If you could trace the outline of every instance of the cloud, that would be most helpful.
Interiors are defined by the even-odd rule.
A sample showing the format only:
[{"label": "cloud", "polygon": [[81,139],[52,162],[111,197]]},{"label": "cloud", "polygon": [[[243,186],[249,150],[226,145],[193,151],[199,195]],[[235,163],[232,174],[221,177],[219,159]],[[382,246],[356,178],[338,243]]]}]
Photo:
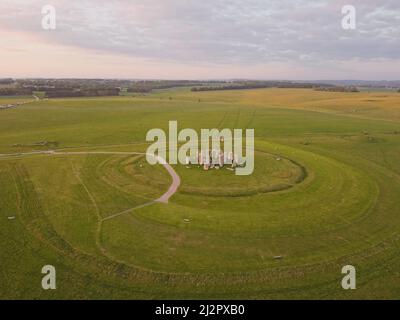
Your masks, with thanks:
[{"label": "cloud", "polygon": [[[332,1],[328,0],[248,0],[244,1],[234,0],[91,0],[75,1],[55,0],[46,2],[34,0],[2,0],[0,4],[0,29],[30,33],[47,43],[113,54],[119,54],[159,61],[188,64],[227,64],[250,65],[275,62],[297,64],[315,67],[322,65],[334,67],[338,62],[398,60],[400,29],[400,2],[396,0],[379,1],[371,0]],[[40,29],[41,7],[48,3],[54,5],[57,11],[57,30],[51,32]],[[341,7],[349,2],[357,8],[357,30],[342,30],[341,25]]]}]

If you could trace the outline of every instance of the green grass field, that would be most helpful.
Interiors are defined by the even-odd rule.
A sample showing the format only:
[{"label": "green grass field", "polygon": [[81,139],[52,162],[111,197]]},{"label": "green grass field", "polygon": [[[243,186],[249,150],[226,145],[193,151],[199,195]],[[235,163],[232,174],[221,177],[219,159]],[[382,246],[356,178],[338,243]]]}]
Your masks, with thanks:
[{"label": "green grass field", "polygon": [[[160,90],[147,95],[98,98],[51,99],[35,101],[13,109],[0,110],[0,153],[4,155],[48,150],[73,151],[144,152],[148,145],[145,141],[146,132],[154,127],[168,131],[168,120],[177,120],[179,129],[188,128],[255,128],[255,172],[249,176],[237,176],[225,169],[205,172],[196,167],[174,166],[182,184],[168,204],[157,203],[107,219],[116,214],[156,199],[168,189],[171,178],[161,165],[150,166],[142,155],[104,154],[50,154],[10,155],[0,157],[0,299],[159,299],[226,298],[239,299],[399,299],[400,293],[400,94],[395,92],[330,93],[301,89],[265,89],[209,92],[192,92],[187,88]],[[57,289],[45,291],[41,287],[41,267],[47,264],[55,265],[57,272]],[[357,290],[341,289],[342,265],[353,264],[357,270]]]}]

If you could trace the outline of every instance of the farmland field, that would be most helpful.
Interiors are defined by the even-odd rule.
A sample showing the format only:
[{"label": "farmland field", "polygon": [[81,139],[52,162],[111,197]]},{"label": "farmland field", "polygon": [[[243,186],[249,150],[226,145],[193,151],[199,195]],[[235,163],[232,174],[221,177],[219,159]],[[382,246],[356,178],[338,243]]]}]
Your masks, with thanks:
[{"label": "farmland field", "polygon": [[[399,299],[400,293],[400,92],[370,92],[348,93],[320,92],[307,89],[269,89],[192,92],[187,88],[154,91],[147,95],[91,98],[43,99],[0,112],[0,299],[118,299],[218,299],[327,299]],[[177,120],[179,129],[226,128],[255,129],[255,170],[251,176],[236,176],[227,169],[204,171],[197,167],[174,166],[182,184],[168,203],[148,203],[161,196],[169,187],[172,178],[161,165],[150,166],[142,154],[149,145],[145,140],[147,130],[161,128],[168,132],[169,120]],[[40,286],[42,265],[54,265],[57,270],[57,290],[44,291]],[[351,264],[357,268],[357,290],[342,290],[342,266]],[[31,153],[56,149],[57,153]]]}]

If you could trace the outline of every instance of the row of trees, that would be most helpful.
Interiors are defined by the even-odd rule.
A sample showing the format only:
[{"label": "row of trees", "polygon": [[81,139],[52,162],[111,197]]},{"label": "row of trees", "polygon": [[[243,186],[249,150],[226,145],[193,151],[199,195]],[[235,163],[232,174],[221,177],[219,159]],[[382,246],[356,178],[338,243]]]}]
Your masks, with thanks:
[{"label": "row of trees", "polygon": [[73,97],[85,97],[106,96],[118,96],[120,91],[119,88],[110,88],[88,89],[78,89],[58,88],[54,88],[56,89],[46,90],[45,92],[45,96],[49,98]]},{"label": "row of trees", "polygon": [[199,81],[177,80],[178,81],[170,80],[149,80],[147,81],[137,81],[130,84],[127,88],[127,92],[139,93],[143,93],[150,92],[153,90],[162,89],[167,89],[177,87],[185,87],[198,86],[204,83]]},{"label": "row of trees", "polygon": [[142,80],[108,79],[15,79],[0,79],[0,85],[3,84],[3,90],[0,91],[0,95],[29,95],[35,92],[39,92],[48,97],[71,97],[108,95],[119,95],[121,91],[126,92],[146,93],[156,89],[166,89],[175,87],[194,86],[200,86],[205,83],[200,81],[180,80]]},{"label": "row of trees", "polygon": [[[280,88],[315,88],[320,86],[323,84],[307,83],[298,82],[280,81],[246,81],[244,82],[235,82],[223,83],[218,85],[208,86],[203,86],[193,87],[191,90],[195,92],[198,91],[206,91],[227,90],[235,90],[248,89],[271,88],[275,87]],[[328,87],[330,85],[323,85]]]},{"label": "row of trees", "polygon": [[359,90],[354,86],[342,87],[337,86],[333,87],[322,87],[316,88],[317,91],[321,91],[336,92],[359,92]]},{"label": "row of trees", "polygon": [[0,96],[7,96],[24,95],[32,95],[32,90],[24,88],[0,88]]},{"label": "row of trees", "polygon": [[0,85],[7,85],[15,83],[13,82],[15,81],[11,78],[2,78],[4,79],[0,79]]},{"label": "row of trees", "polygon": [[96,96],[118,96],[120,92],[120,88],[108,88],[86,89],[82,89],[60,88],[48,88],[45,90],[41,90],[37,88],[17,88],[13,89],[9,88],[0,88],[0,96],[30,95],[37,92],[43,92],[45,97],[51,98],[66,97],[82,97],[89,96],[87,97]]}]

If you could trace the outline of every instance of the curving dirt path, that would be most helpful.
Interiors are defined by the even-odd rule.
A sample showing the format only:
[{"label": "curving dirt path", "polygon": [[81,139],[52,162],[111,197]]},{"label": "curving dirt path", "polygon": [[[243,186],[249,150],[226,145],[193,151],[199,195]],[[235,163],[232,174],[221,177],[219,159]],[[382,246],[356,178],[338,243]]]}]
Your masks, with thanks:
[{"label": "curving dirt path", "polygon": [[181,182],[179,175],[176,172],[164,159],[158,156],[156,156],[156,158],[164,167],[169,173],[170,174],[172,178],[172,182],[169,188],[166,193],[164,193],[161,197],[154,201],[164,203],[168,203],[170,197],[177,192],[177,190]]},{"label": "curving dirt path", "polygon": [[[153,204],[157,202],[162,203],[168,203],[170,198],[176,193],[180,185],[181,181],[179,176],[176,172],[166,161],[166,160],[159,156],[155,156],[158,161],[168,172],[172,178],[172,182],[169,188],[162,196],[157,199],[117,213],[111,215],[107,217],[102,219],[101,221],[105,221],[116,217],[121,215],[144,207]],[[76,155],[99,154],[136,155],[148,155],[147,153],[135,152],[127,152],[97,151],[72,151],[68,152],[62,151],[35,151],[31,152],[24,153],[6,154],[0,154],[0,157],[8,157],[34,155],[42,154],[55,155]]]},{"label": "curving dirt path", "polygon": [[24,101],[22,102],[17,102],[13,104],[4,105],[0,105],[0,110],[4,110],[18,107],[19,106],[31,103],[37,101],[41,100],[40,99],[38,96],[34,95],[33,96],[35,100]]}]

